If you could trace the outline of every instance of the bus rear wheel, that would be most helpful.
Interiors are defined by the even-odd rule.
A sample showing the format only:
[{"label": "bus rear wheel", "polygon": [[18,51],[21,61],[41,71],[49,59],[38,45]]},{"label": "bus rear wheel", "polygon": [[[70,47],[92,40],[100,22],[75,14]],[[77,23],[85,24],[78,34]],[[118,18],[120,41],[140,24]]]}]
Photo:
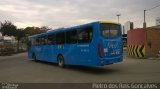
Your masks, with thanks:
[{"label": "bus rear wheel", "polygon": [[62,68],[64,68],[64,57],[61,55],[57,57],[58,62],[58,66]]}]

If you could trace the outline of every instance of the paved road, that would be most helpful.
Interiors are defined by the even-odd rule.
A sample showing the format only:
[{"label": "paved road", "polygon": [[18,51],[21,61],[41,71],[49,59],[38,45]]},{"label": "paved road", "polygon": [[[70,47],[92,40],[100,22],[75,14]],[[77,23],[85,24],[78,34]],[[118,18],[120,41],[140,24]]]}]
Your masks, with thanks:
[{"label": "paved road", "polygon": [[133,59],[125,57],[123,62],[121,63],[116,64],[102,67],[87,67],[73,66],[64,69],[60,68],[55,64],[40,62],[36,62],[27,60],[27,54],[25,53],[21,53],[23,54],[20,54],[8,57],[0,57],[0,82],[12,82],[31,83],[80,83],[107,82],[148,82],[146,83],[153,82],[160,82],[160,60],[142,59]]}]

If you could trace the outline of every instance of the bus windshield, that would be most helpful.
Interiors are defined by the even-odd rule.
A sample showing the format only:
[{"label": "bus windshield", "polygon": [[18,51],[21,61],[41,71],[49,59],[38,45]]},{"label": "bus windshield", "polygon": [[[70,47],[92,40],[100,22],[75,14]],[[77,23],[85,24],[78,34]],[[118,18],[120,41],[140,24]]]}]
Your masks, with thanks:
[{"label": "bus windshield", "polygon": [[104,38],[116,38],[120,36],[120,34],[121,30],[120,32],[121,28],[120,25],[116,24],[102,23],[100,25],[101,36]]}]

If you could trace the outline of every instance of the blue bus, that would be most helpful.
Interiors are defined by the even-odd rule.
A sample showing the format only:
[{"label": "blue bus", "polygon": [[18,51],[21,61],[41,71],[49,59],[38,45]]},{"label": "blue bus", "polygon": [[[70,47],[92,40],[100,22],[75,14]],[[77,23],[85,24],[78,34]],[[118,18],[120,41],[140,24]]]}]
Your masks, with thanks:
[{"label": "blue bus", "polygon": [[101,66],[108,65],[116,63],[123,61],[123,45],[122,38],[121,25],[116,23],[104,21],[96,21],[98,22],[94,22],[77,26],[70,27],[57,29],[56,30],[52,30],[45,33],[34,35],[29,37],[29,46],[28,55],[29,59],[44,61],[48,62],[57,63],[59,67],[63,67],[66,65],[72,65],[93,66]]}]

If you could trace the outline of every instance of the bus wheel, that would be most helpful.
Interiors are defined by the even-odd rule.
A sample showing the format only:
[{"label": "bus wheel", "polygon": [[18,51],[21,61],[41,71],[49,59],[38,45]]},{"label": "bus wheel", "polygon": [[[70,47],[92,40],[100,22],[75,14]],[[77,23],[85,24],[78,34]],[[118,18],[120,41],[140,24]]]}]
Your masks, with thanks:
[{"label": "bus wheel", "polygon": [[59,55],[57,59],[58,61],[58,66],[62,68],[64,68],[64,57],[60,55],[60,57]]},{"label": "bus wheel", "polygon": [[33,54],[33,59],[36,63],[37,61],[37,59],[35,54]]}]

